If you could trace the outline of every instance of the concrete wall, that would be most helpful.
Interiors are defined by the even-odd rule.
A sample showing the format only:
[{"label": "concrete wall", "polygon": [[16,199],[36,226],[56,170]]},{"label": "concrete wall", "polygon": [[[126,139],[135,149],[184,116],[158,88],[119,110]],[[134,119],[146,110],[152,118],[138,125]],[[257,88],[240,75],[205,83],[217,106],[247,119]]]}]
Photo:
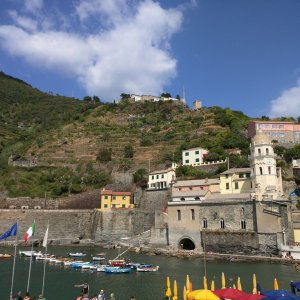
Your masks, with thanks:
[{"label": "concrete wall", "polygon": [[5,233],[18,219],[19,223],[19,235],[21,240],[24,234],[35,219],[36,225],[36,230],[34,239],[42,239],[44,235],[47,226],[48,220],[50,225],[49,232],[49,240],[54,239],[69,241],[75,239],[89,239],[106,242],[125,237],[135,236],[145,231],[149,230],[154,223],[154,213],[146,212],[139,210],[124,210],[112,212],[100,212],[96,210],[21,210],[17,209],[13,210],[0,209],[0,233]]}]

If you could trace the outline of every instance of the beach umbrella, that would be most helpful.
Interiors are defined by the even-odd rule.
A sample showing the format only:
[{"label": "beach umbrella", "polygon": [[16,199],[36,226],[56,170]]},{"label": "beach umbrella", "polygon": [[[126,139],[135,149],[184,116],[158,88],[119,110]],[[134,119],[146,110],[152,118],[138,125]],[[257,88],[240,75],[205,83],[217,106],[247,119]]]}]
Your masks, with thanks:
[{"label": "beach umbrella", "polygon": [[241,282],[240,277],[238,277],[237,282],[237,289],[241,291],[242,291],[242,286]]},{"label": "beach umbrella", "polygon": [[258,294],[246,294],[242,296],[235,299],[236,300],[260,300],[264,298],[266,298],[266,296]]},{"label": "beach umbrella", "polygon": [[268,297],[264,299],[267,300],[299,300],[300,298],[294,294],[286,290],[271,290],[267,291],[262,291],[262,294],[266,296]]},{"label": "beach umbrella", "polygon": [[187,295],[186,288],[184,285],[183,292],[183,300],[187,300]]},{"label": "beach umbrella", "polygon": [[196,290],[189,293],[188,296],[188,300],[219,300],[219,297],[217,296],[212,292],[210,290],[200,289],[201,290]]},{"label": "beach umbrella", "polygon": [[246,293],[233,288],[225,288],[223,289],[219,289],[212,292],[220,298],[226,299],[230,299],[234,300],[243,296],[247,294]]},{"label": "beach umbrella", "polygon": [[187,275],[186,278],[186,288],[188,294],[190,291],[190,284],[189,275]]},{"label": "beach umbrella", "polygon": [[234,283],[232,288],[235,289],[236,289],[236,285]]},{"label": "beach umbrella", "polygon": [[203,287],[206,291],[208,289],[207,284],[207,280],[205,275],[203,278]]},{"label": "beach umbrella", "polygon": [[212,280],[211,285],[211,289],[209,290],[214,291],[215,289],[215,285],[214,280]]},{"label": "beach umbrella", "polygon": [[226,288],[226,282],[224,272],[222,272],[221,283],[222,289],[225,288]]},{"label": "beach umbrella", "polygon": [[253,292],[251,293],[256,294],[257,294],[257,285],[256,276],[257,275],[253,274]]},{"label": "beach umbrella", "polygon": [[194,290],[193,289],[192,282],[190,282],[190,286],[189,290],[190,292]]},{"label": "beach umbrella", "polygon": [[168,276],[167,279],[167,287],[166,294],[165,294],[167,298],[169,298],[173,295],[172,294],[170,286],[170,280]]},{"label": "beach umbrella", "polygon": [[276,278],[274,278],[274,290],[279,290],[279,288],[278,283]]},{"label": "beach umbrella", "polygon": [[177,283],[175,279],[174,281],[173,296],[173,300],[178,300],[177,293]]}]

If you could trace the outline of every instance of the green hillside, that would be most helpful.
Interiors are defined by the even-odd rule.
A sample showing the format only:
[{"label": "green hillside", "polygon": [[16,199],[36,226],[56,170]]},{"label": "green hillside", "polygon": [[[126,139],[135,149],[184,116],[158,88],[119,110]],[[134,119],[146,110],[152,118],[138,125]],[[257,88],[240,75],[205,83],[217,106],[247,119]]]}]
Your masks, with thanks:
[{"label": "green hillside", "polygon": [[[199,146],[209,150],[208,160],[220,160],[230,156],[230,167],[248,167],[249,142],[246,136],[246,130],[249,118],[241,112],[227,108],[213,107],[192,111],[180,102],[157,102],[133,103],[125,98],[119,104],[84,101],[51,95],[41,92],[22,81],[0,73],[0,104],[1,108],[0,125],[0,192],[6,191],[9,196],[42,196],[46,193],[54,197],[74,193],[79,193],[89,189],[100,188],[106,184],[113,181],[121,174],[134,175],[135,181],[140,183],[145,181],[148,170],[156,170],[170,166],[172,160],[180,163],[182,150]],[[214,172],[208,173],[192,168],[179,168],[179,175],[190,178],[200,178],[216,176]],[[7,164],[9,156],[17,164],[20,160],[37,161],[36,166],[26,168]],[[236,148],[241,149],[241,155],[232,154]]]}]

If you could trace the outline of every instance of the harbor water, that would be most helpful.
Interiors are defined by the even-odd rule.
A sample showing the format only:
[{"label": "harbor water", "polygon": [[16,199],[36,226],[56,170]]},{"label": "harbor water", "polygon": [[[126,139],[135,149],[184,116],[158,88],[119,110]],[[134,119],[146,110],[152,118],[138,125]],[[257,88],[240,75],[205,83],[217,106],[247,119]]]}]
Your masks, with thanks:
[{"label": "harbor water", "polygon": [[[280,288],[289,289],[290,280],[300,281],[300,274],[293,265],[264,263],[216,261],[211,260],[205,262],[200,258],[181,258],[162,256],[149,256],[128,251],[124,256],[133,262],[148,263],[159,265],[159,270],[155,272],[133,272],[129,274],[107,274],[95,271],[76,269],[47,263],[46,267],[45,288],[44,294],[47,300],[74,300],[80,293],[80,289],[73,286],[88,281],[90,288],[90,296],[97,293],[103,288],[107,294],[114,293],[117,300],[128,300],[134,295],[137,300],[156,300],[165,299],[166,279],[169,275],[172,287],[175,279],[178,285],[178,298],[182,300],[183,288],[187,273],[194,289],[203,288],[203,278],[206,268],[208,283],[214,278],[216,289],[221,288],[221,273],[225,272],[227,288],[237,283],[237,276],[241,277],[243,291],[252,292],[252,277],[254,273],[263,290],[273,289],[273,281],[276,276]],[[85,260],[90,260],[92,256],[100,252],[106,252],[106,260],[115,258],[119,251],[115,249],[84,248],[50,247],[48,252],[60,256],[67,257],[69,252],[81,251],[87,253]],[[20,289],[24,294],[26,290],[30,258],[20,257],[18,254],[16,262],[14,286],[14,295]],[[0,260],[1,277],[0,282],[0,300],[9,299],[13,263],[13,259]],[[31,270],[30,291],[31,296],[39,296],[42,286],[44,261],[33,261]],[[0,252],[12,253],[14,249],[1,248]]]}]

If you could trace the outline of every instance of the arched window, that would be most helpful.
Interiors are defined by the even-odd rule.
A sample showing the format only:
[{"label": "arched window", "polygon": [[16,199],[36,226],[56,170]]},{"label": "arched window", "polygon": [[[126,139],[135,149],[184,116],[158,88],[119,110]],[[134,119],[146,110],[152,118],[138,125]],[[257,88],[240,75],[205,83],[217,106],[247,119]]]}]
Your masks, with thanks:
[{"label": "arched window", "polygon": [[191,209],[191,219],[194,220],[195,220],[195,210],[193,209]]},{"label": "arched window", "polygon": [[180,200],[182,201],[185,201],[185,198],[183,197],[182,196]]},{"label": "arched window", "polygon": [[259,167],[260,173],[261,176],[263,174],[262,167]]},{"label": "arched window", "polygon": [[261,155],[261,150],[262,149],[258,148],[258,155]]},{"label": "arched window", "polygon": [[271,174],[271,167],[269,165],[268,170],[268,174]]},{"label": "arched window", "polygon": [[195,198],[196,201],[199,201],[200,199],[197,195]]},{"label": "arched window", "polygon": [[220,219],[220,228],[223,229],[225,228],[225,223],[224,219]]},{"label": "arched window", "polygon": [[242,206],[241,211],[241,216],[244,216],[245,210]]},{"label": "arched window", "polygon": [[204,218],[202,220],[202,226],[203,228],[207,228],[208,222],[207,224],[207,220],[208,219]]},{"label": "arched window", "polygon": [[269,148],[266,148],[266,155],[269,155]]},{"label": "arched window", "polygon": [[241,221],[241,229],[246,230],[246,222],[243,218]]},{"label": "arched window", "polygon": [[179,222],[181,219],[181,211],[179,210],[177,210],[177,218]]}]

